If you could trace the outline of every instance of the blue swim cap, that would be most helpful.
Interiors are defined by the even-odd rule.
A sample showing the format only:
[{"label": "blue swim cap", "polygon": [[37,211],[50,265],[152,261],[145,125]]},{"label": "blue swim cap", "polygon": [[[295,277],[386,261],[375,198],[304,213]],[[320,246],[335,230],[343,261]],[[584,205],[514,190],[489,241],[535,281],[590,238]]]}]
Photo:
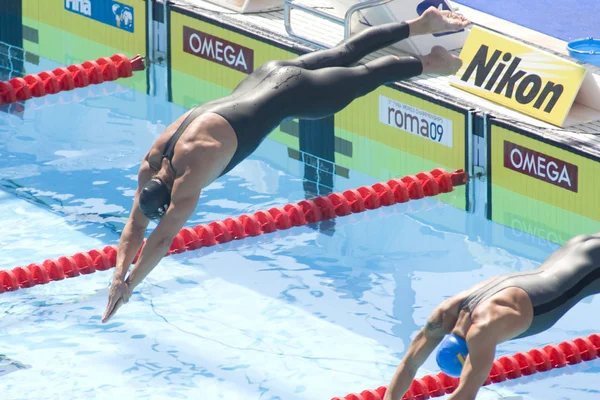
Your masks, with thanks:
[{"label": "blue swim cap", "polygon": [[466,358],[468,354],[468,348],[465,340],[453,334],[448,334],[443,339],[439,346],[436,358],[437,363],[443,372],[452,377],[459,377]]}]

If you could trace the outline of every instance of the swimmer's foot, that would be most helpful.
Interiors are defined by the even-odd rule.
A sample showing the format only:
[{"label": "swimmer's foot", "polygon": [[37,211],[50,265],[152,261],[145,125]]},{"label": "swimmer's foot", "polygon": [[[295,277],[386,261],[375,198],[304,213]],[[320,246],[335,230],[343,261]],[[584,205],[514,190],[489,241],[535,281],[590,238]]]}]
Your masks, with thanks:
[{"label": "swimmer's foot", "polygon": [[454,32],[459,31],[469,26],[472,23],[464,17],[448,10],[440,10],[432,6],[425,11],[419,18],[408,22],[410,29],[410,36],[414,36],[424,34],[430,34]]},{"label": "swimmer's foot", "polygon": [[463,63],[460,58],[451,54],[444,48],[440,46],[434,46],[432,49],[430,54],[420,57],[423,65],[423,74],[441,75],[443,76],[456,74],[461,67]]}]

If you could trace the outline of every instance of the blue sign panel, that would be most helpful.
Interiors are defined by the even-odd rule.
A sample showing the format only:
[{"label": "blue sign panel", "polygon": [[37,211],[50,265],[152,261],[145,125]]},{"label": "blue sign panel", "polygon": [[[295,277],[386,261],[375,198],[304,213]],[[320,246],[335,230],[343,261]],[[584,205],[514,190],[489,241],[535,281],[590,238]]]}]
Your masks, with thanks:
[{"label": "blue sign panel", "polygon": [[114,27],[132,33],[134,32],[134,7],[111,0],[64,0],[64,9],[77,14]]}]

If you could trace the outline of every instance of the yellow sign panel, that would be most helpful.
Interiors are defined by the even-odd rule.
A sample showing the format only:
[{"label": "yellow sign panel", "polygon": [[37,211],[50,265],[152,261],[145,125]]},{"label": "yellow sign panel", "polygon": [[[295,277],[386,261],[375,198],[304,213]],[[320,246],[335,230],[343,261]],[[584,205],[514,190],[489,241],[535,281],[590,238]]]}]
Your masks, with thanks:
[{"label": "yellow sign panel", "polygon": [[[173,102],[188,107],[228,94],[250,73],[264,63],[271,60],[285,60],[297,57],[297,54],[253,38],[201,20],[171,10],[170,25],[170,41]],[[189,76],[197,78],[204,82],[210,82],[214,87],[210,93],[199,91],[199,87],[192,87],[193,83],[189,80]],[[186,101],[185,96],[198,98],[193,102]]]},{"label": "yellow sign panel", "polygon": [[[90,60],[119,53],[131,57],[137,54],[146,55],[146,2],[142,0],[109,0],[103,1],[77,0],[23,0],[22,8],[24,48],[29,52],[64,65]],[[133,77],[121,80],[119,84],[130,87],[142,92],[146,92],[146,73],[141,71],[135,73]]]},{"label": "yellow sign panel", "polygon": [[492,208],[494,221],[500,222],[505,218],[502,214],[509,212],[513,215],[527,216],[528,221],[542,223],[556,231],[566,232],[570,235],[600,231],[600,209],[596,206],[600,200],[600,187],[597,183],[597,178],[600,173],[600,164],[595,160],[517,133],[499,126],[492,125],[491,136],[491,153]]},{"label": "yellow sign panel", "polygon": [[561,127],[569,113],[585,77],[586,69],[582,66],[531,46],[519,42],[479,27],[473,27],[460,54],[464,64],[455,77],[451,81],[451,85],[535,118]]},{"label": "yellow sign panel", "polygon": [[[343,110],[335,115],[335,136],[352,144],[353,152],[351,158],[336,152],[336,164],[381,179],[389,179],[441,167],[450,170],[465,168],[466,140],[467,118],[465,113],[450,109],[444,106],[383,85],[370,93],[355,100]],[[456,191],[438,198],[461,209],[466,208],[464,187],[458,187]]]},{"label": "yellow sign panel", "polygon": [[354,154],[347,166],[353,169],[364,170],[372,176],[380,177],[384,176],[395,177],[398,173],[409,174],[438,167],[452,169],[465,168],[465,145],[466,115],[438,104],[383,85],[374,91],[355,100],[335,116],[336,135],[343,135],[344,139],[354,142],[357,148],[362,147],[365,138],[379,143],[395,152],[400,150],[402,154],[395,153],[388,158],[382,157],[380,152]]}]

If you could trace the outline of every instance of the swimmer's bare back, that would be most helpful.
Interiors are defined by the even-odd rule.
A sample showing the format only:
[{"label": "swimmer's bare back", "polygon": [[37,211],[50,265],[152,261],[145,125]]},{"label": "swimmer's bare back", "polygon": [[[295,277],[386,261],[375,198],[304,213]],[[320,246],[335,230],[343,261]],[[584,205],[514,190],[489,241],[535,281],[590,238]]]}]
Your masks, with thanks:
[{"label": "swimmer's bare back", "polygon": [[[221,175],[233,156],[238,146],[237,135],[229,123],[220,115],[208,112],[201,115],[191,121],[179,139],[174,144],[174,154],[170,162],[176,178],[181,176],[187,168],[197,168],[202,170],[202,188],[206,187]],[[181,126],[183,122],[190,114],[190,110],[175,121],[157,138],[144,160],[153,171],[160,170],[165,148],[174,134]]]},{"label": "swimmer's bare back", "polygon": [[[516,325],[498,327],[504,332],[502,341],[534,335],[549,329],[567,312],[584,298],[600,292],[600,239],[597,235],[581,235],[573,238],[551,255],[535,270],[519,272],[498,276],[475,288],[464,298],[459,307],[461,314],[467,314],[471,323],[487,323],[487,320],[499,319],[502,314],[513,314],[518,316]],[[458,322],[455,334],[462,333]]]},{"label": "swimmer's bare back", "polygon": [[431,324],[440,326],[445,333],[452,333],[461,337],[465,337],[472,323],[483,323],[496,317],[503,312],[524,315],[523,323],[518,326],[512,326],[507,330],[506,341],[519,334],[531,324],[532,310],[531,302],[526,292],[517,287],[507,288],[485,299],[472,312],[464,308],[464,304],[473,294],[480,293],[489,285],[496,281],[500,277],[496,276],[488,279],[460,292],[444,301],[433,311]]}]

